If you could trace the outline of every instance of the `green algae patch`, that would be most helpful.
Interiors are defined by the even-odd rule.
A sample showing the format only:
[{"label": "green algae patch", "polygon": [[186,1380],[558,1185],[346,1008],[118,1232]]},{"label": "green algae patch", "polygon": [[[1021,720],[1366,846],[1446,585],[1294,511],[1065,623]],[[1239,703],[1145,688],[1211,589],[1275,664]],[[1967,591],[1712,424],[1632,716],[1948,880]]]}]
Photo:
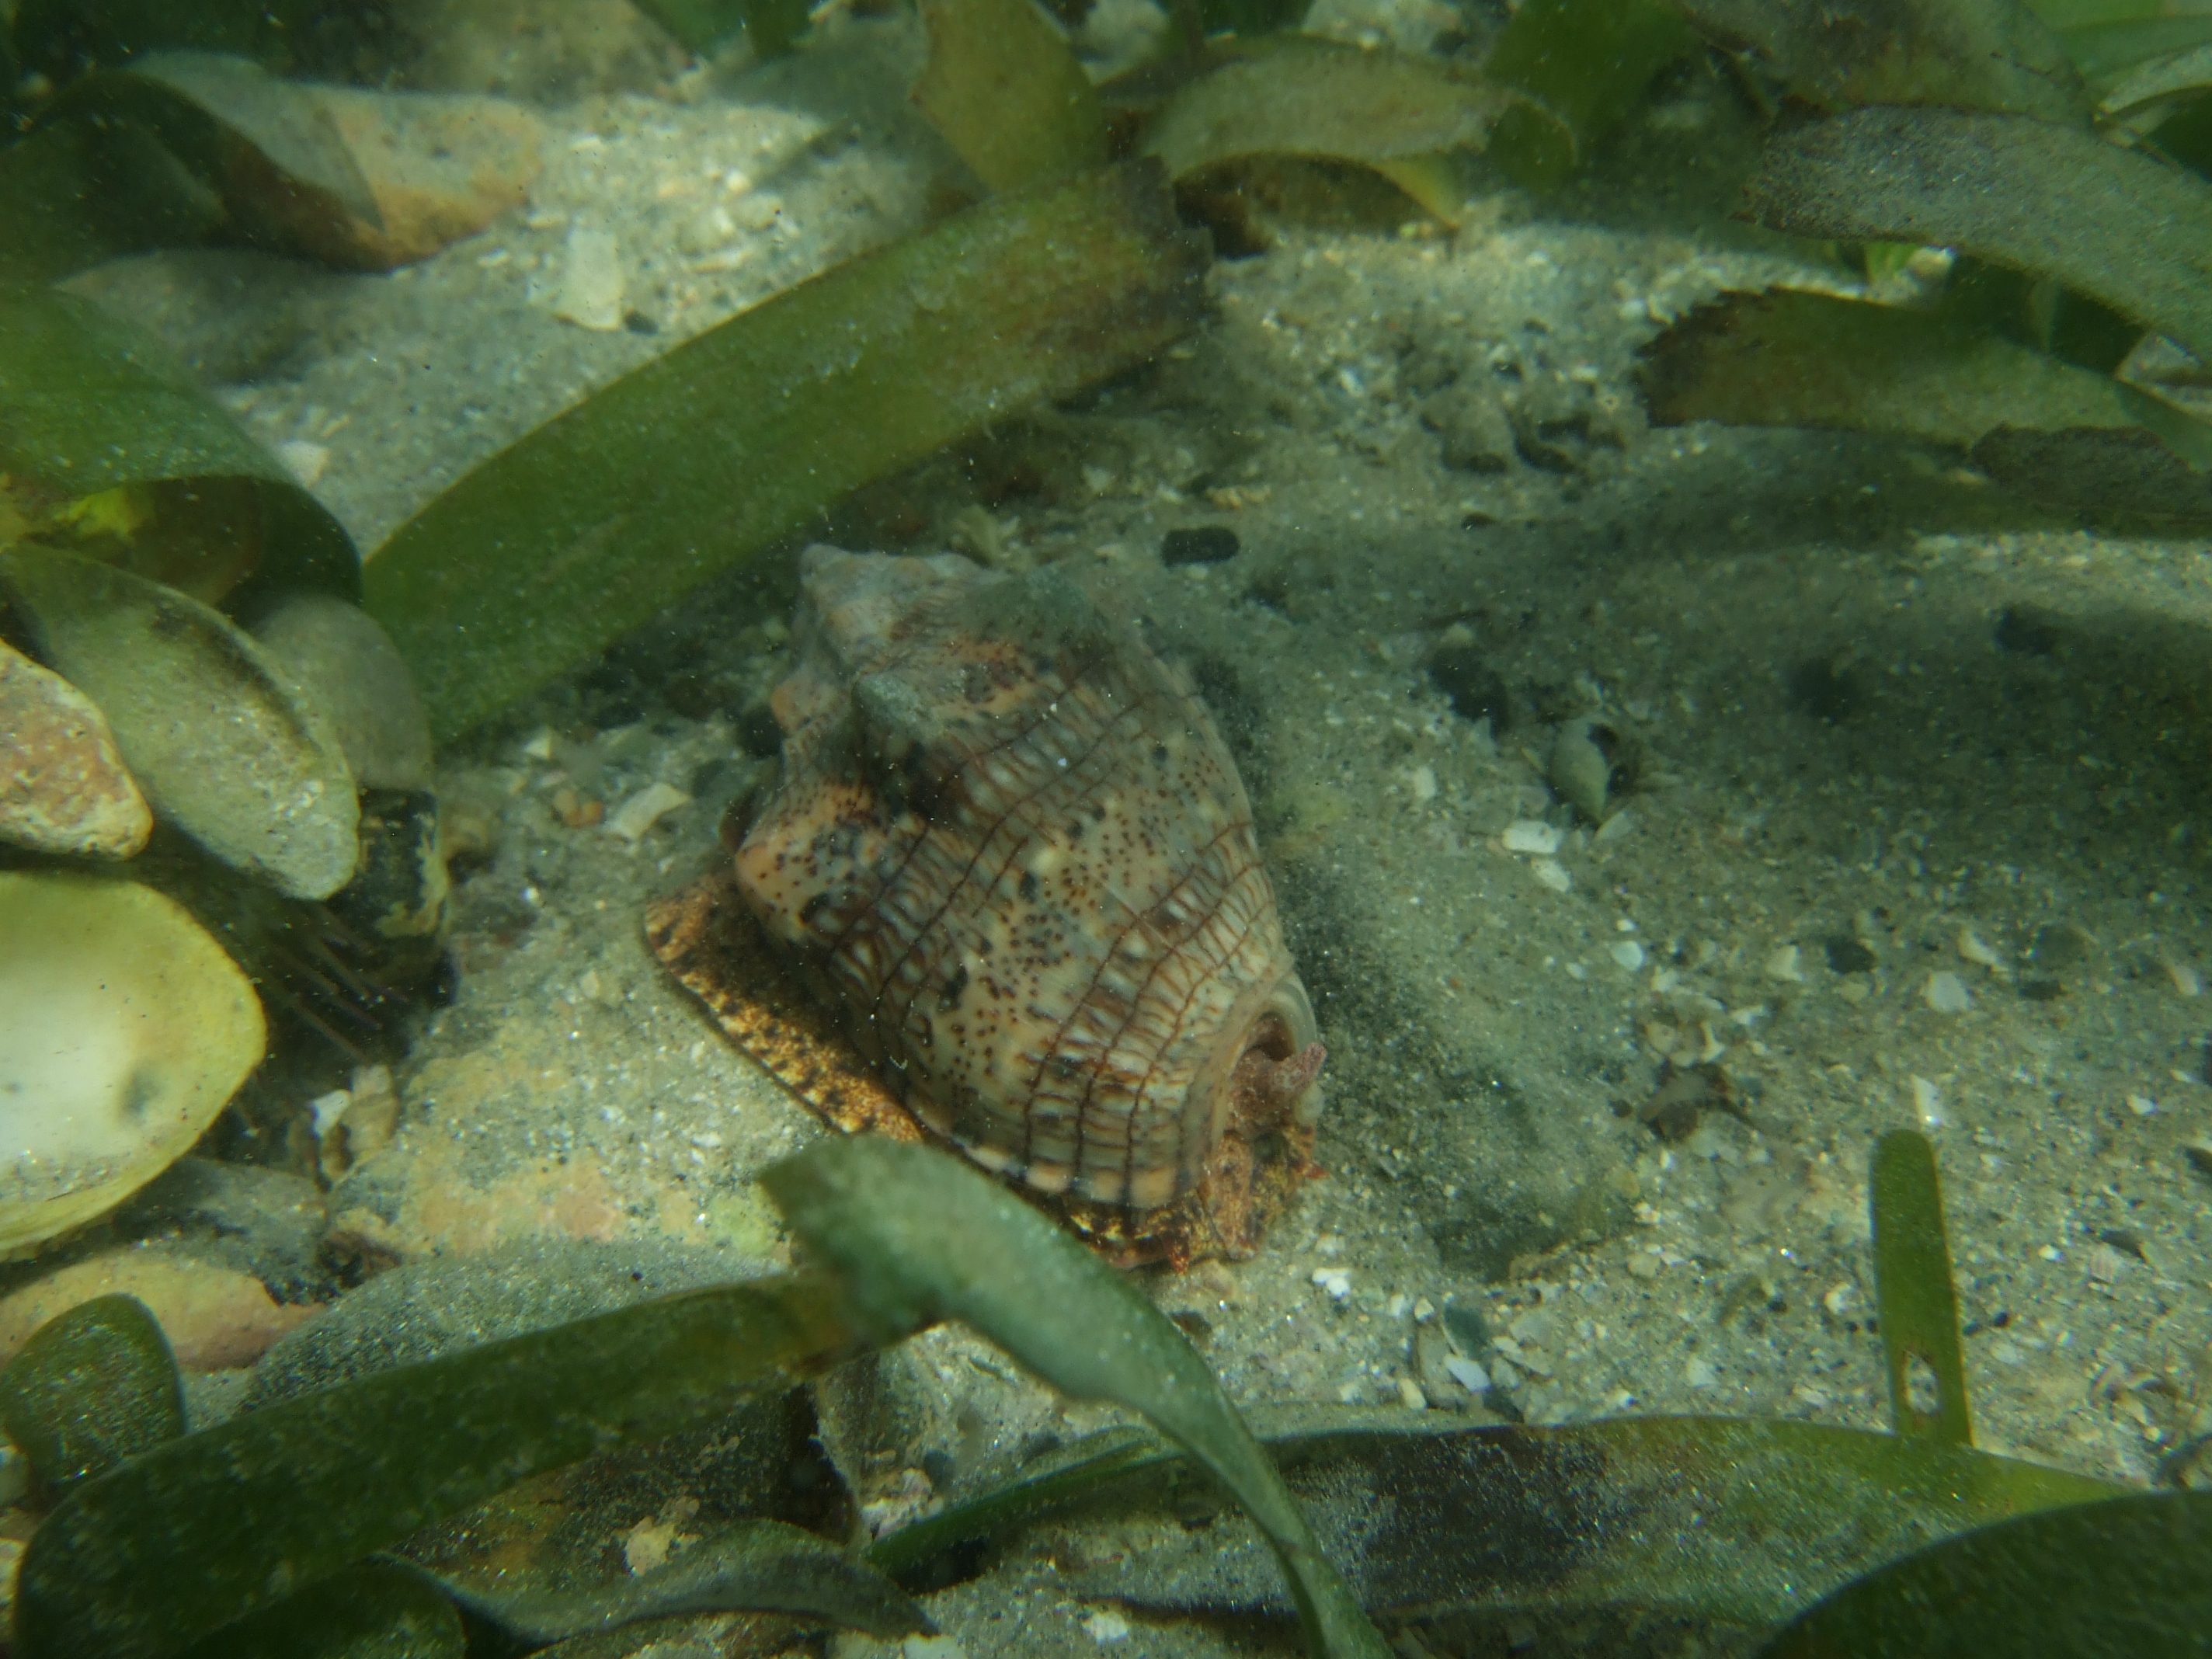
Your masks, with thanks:
[{"label": "green algae patch", "polygon": [[166,1337],[149,1309],[134,1297],[115,1294],[81,1304],[40,1328],[0,1374],[0,1427],[27,1459],[40,1492],[50,1494],[182,1434],[185,1427],[180,1377]]},{"label": "green algae patch", "polygon": [[833,1276],[848,1319],[877,1343],[894,1342],[942,1320],[958,1319],[999,1345],[1047,1382],[1073,1399],[1113,1401],[1146,1415],[1243,1506],[1273,1551],[1316,1659],[1383,1659],[1389,1650],[1319,1546],[1298,1504],[1188,1339],[1130,1282],[1060,1227],[987,1176],[940,1152],[868,1137],[825,1143],[771,1167],[763,1180],[793,1227]]},{"label": "green algae patch", "polygon": [[921,9],[929,43],[928,62],[911,96],[923,115],[989,190],[1005,191],[1048,185],[1105,164],[1108,155],[1106,122],[1097,94],[1063,34],[1030,0],[923,0]]},{"label": "green algae patch", "polygon": [[1802,1615],[1759,1650],[1759,1659],[1855,1659],[1856,1656],[1899,1652],[1948,1659],[2000,1653],[2022,1659],[2129,1659],[2203,1652],[2212,1625],[2212,1492],[2136,1493],[2103,1502],[2029,1516],[1949,1538],[1854,1582]]},{"label": "green algae patch", "polygon": [[532,1649],[647,1620],[720,1611],[769,1611],[803,1615],[887,1638],[933,1629],[914,1601],[877,1571],[820,1536],[785,1522],[757,1520],[738,1522],[695,1543],[660,1567],[605,1583],[539,1583],[532,1570],[501,1571],[492,1585],[480,1585],[438,1574],[438,1583],[457,1603]]},{"label": "green algae patch", "polygon": [[1997,481],[2042,506],[2172,524],[2212,523],[2212,427],[2130,385],[2033,349],[1943,313],[1918,312],[1795,289],[1726,293],[1690,313],[1643,348],[1638,377],[1653,425],[1673,426],[1706,420],[1733,425],[1803,427],[1887,434],[1957,447]]},{"label": "green algae patch", "polygon": [[2123,149],[2090,133],[2032,118],[1936,109],[1881,107],[1856,110],[1787,131],[1770,143],[1745,191],[1747,215],[1768,228],[1811,238],[1945,246],[2057,283],[2100,301],[2141,326],[2166,334],[2201,357],[2212,357],[2212,183],[2146,155]]},{"label": "green algae patch", "polygon": [[828,1312],[819,1285],[778,1279],[694,1291],[325,1389],[177,1440],[73,1487],[40,1525],[23,1555],[15,1606],[16,1652],[29,1659],[100,1653],[112,1659],[159,1659],[325,1580],[431,1522],[477,1505],[526,1476],[622,1444],[714,1421],[748,1398],[781,1390],[848,1349],[851,1333]]},{"label": "green algae patch", "polygon": [[838,266],[718,326],[602,390],[470,473],[394,534],[367,566],[365,602],[415,670],[440,738],[457,735],[593,653],[696,586],[806,525],[859,484],[918,460],[974,428],[1139,365],[1196,325],[1203,297],[1206,241],[1178,226],[1158,170],[1136,164],[1096,171],[1053,191],[999,198],[916,236]]},{"label": "green algae patch", "polygon": [[372,1561],[347,1570],[258,1614],[228,1626],[186,1650],[185,1659],[462,1659],[468,1648],[460,1617],[453,1604],[429,1579],[394,1561]]},{"label": "green algae patch", "polygon": [[[1457,1611],[1573,1617],[1613,1608],[1754,1628],[1787,1620],[1829,1591],[1940,1538],[2021,1516],[2111,1499],[2129,1488],[1927,1439],[1784,1420],[1662,1417],[1618,1419],[1552,1428],[1458,1425],[1449,1415],[1307,1407],[1254,1416],[1263,1443],[1363,1607],[1381,1620]],[[1127,1429],[1109,1431],[1051,1452],[1000,1486],[878,1540],[867,1558],[890,1573],[928,1578],[944,1561],[1048,1516],[1080,1532],[1085,1514],[1124,1534],[1133,1514],[1188,1516],[1206,1507],[1202,1477],[1170,1442]],[[1163,1525],[1133,1558],[1099,1549],[1110,1565],[1071,1570],[1067,1592],[1167,1611],[1284,1609],[1252,1528],[1234,1516],[1218,1516],[1196,1530]]]},{"label": "green algae patch", "polygon": [[1487,78],[1526,94],[1526,100],[1503,114],[1492,144],[1494,155],[1516,177],[1535,186],[1555,184],[1588,160],[1598,141],[1638,107],[1645,90],[1662,69],[1698,47],[1698,37],[1674,9],[1657,0],[1523,0],[1483,64]]},{"label": "green algae patch", "polygon": [[345,531],[158,343],[75,295],[46,290],[0,290],[0,549],[19,536],[76,551],[161,581],[209,603],[251,604],[278,592],[312,587],[349,600],[359,595],[359,562]]},{"label": "green algae patch", "polygon": [[1159,158],[1179,184],[1224,166],[1271,156],[1293,156],[1358,163],[1380,172],[1437,216],[1454,222],[1462,204],[1435,162],[1453,151],[1483,149],[1500,117],[1522,101],[1518,94],[1432,58],[1386,50],[1367,50],[1314,37],[1288,36],[1261,41],[1180,88],[1160,109],[1145,132],[1141,149]]},{"label": "green algae patch", "polygon": [[2014,0],[1674,0],[1703,34],[1726,51],[1741,53],[1805,101],[1829,110],[1863,105],[1933,106],[2014,113],[2052,123],[2087,125],[2087,93],[2060,38],[2033,8]]},{"label": "green algae patch", "polygon": [[[1890,1390],[1893,1425],[1899,1435],[1926,1436],[1963,1446],[1972,1440],[1942,1194],[1932,1146],[1915,1131],[1886,1134],[1877,1144],[1869,1176],[1874,1264],[1880,1324]],[[1923,1377],[1933,1389],[1933,1398],[1923,1398]]]}]

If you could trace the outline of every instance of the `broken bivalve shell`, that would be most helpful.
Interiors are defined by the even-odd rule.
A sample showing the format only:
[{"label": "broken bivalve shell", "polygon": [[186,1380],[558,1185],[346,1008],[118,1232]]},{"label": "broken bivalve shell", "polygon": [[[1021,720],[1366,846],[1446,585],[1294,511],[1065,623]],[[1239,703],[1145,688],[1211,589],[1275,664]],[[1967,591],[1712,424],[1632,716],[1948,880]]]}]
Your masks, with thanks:
[{"label": "broken bivalve shell", "polygon": [[305,592],[290,596],[252,623],[251,631],[265,653],[306,689],[329,718],[357,783],[363,790],[423,790],[432,784],[433,757],[427,714],[409,669],[383,628],[358,606],[331,595]]},{"label": "broken bivalve shell", "polygon": [[325,898],[351,878],[360,855],[356,783],[328,720],[254,641],[222,614],[168,586],[85,558],[21,546],[0,556],[0,592],[27,624],[37,654],[95,702],[112,729],[121,755],[155,812],[232,867],[255,874],[289,897]]},{"label": "broken bivalve shell", "polygon": [[1566,721],[1559,728],[1547,768],[1547,779],[1557,794],[1591,824],[1601,824],[1619,808],[1621,798],[1634,787],[1641,753],[1632,733],[1617,723],[1597,716],[1582,716]]},{"label": "broken bivalve shell", "polygon": [[18,1252],[102,1215],[188,1151],[259,1061],[266,1038],[262,1011],[246,976],[177,902],[137,883],[58,872],[0,872],[0,1117],[6,1160],[0,1163],[0,1253]]}]

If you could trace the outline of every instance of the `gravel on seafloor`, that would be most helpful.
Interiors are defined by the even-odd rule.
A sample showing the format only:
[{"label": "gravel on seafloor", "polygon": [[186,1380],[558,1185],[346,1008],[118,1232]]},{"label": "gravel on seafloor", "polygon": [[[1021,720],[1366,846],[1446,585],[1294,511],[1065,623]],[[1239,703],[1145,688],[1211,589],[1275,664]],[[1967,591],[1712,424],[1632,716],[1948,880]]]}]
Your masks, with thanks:
[{"label": "gravel on seafloor", "polygon": [[[1267,255],[1214,266],[1209,322],[1147,374],[994,432],[988,450],[1030,493],[979,494],[988,465],[923,468],[913,488],[929,526],[905,550],[958,550],[1016,566],[1059,560],[1194,677],[1239,759],[1329,1054],[1319,1180],[1253,1261],[1145,1280],[1243,1401],[1327,1401],[1502,1413],[1549,1425],[1620,1413],[1719,1412],[1880,1427],[1887,1417],[1867,1241],[1865,1170],[1878,1133],[1917,1126],[1934,1139],[1944,1181],[1978,1443],[2094,1474],[2144,1482],[2212,1388],[2212,1085],[2207,1082],[2207,545],[2056,528],[1927,449],[1827,433],[1645,428],[1632,380],[1635,349],[1720,288],[1845,280],[1724,216],[1753,134],[1721,82],[1687,75],[1577,185],[1544,198],[1490,185],[1462,229],[1288,227]],[[678,1240],[781,1260],[780,1226],[750,1177],[819,1130],[708,1027],[643,949],[641,909],[712,863],[720,816],[773,764],[762,705],[787,662],[788,556],[713,587],[441,758],[458,851],[459,990],[399,1068],[397,1133],[329,1194],[334,1239],[372,1267],[545,1237]],[[790,64],[590,89],[543,106],[549,164],[526,209],[414,269],[341,276],[238,254],[151,255],[77,280],[180,344],[262,440],[315,448],[311,487],[369,547],[463,471],[594,386],[794,280],[921,223],[942,155],[902,99],[917,48],[907,22],[836,19]],[[965,1654],[1224,1651],[1220,1640],[1053,1598],[1043,1580],[953,1589],[931,1606]],[[937,1366],[979,1404],[939,1475],[1058,1409],[975,1363]],[[1559,730],[1589,718],[1632,750],[1593,822],[1555,787]],[[627,325],[559,313],[605,294],[611,248]]]}]

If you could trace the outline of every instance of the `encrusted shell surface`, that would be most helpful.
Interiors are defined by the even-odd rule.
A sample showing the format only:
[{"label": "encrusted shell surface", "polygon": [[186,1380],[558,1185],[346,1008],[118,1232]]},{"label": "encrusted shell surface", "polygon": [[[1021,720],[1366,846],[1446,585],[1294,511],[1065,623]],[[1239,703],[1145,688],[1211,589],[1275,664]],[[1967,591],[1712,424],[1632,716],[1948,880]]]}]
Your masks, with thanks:
[{"label": "encrusted shell surface", "polygon": [[1069,580],[1048,569],[1016,579],[953,558],[895,558],[816,546],[803,556],[796,668],[773,698],[785,734],[782,777],[744,835],[732,881],[707,884],[689,911],[665,908],[650,923],[655,945],[757,1054],[771,1045],[711,959],[732,919],[707,913],[731,895],[810,976],[817,997],[907,1110],[929,1131],[1042,1195],[1132,1258],[1243,1253],[1305,1172],[1321,1097],[1313,1014],[1289,958],[1243,784],[1201,702],[1127,629],[1109,623]]}]

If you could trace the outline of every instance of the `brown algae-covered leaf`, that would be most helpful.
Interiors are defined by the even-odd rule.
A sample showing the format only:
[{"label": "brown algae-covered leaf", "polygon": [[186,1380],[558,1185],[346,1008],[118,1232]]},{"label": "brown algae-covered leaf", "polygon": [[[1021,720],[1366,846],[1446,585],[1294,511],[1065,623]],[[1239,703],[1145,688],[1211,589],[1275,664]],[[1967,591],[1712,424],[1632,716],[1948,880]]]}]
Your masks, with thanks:
[{"label": "brown algae-covered leaf", "polygon": [[[359,596],[359,562],[344,530],[205,391],[166,348],[81,297],[45,289],[0,290],[0,474],[14,491],[65,519],[88,501],[125,491],[121,557],[135,569],[209,599],[240,603],[253,596],[305,586],[352,599]],[[174,537],[161,534],[166,514],[179,524]],[[65,529],[74,538],[84,529],[79,514]]]},{"label": "brown algae-covered leaf", "polygon": [[431,1579],[399,1562],[377,1559],[347,1570],[212,1635],[185,1650],[183,1659],[462,1659],[467,1650],[459,1614]]},{"label": "brown algae-covered leaf", "polygon": [[2136,15],[2061,28],[2057,35],[2082,77],[2100,89],[2136,70],[2162,59],[2185,53],[2212,40],[2212,18],[2193,6],[2185,6],[2176,15]]},{"label": "brown algae-covered leaf", "polygon": [[852,1352],[854,1338],[817,1284],[780,1278],[698,1290],[316,1390],[165,1445],[74,1487],[44,1520],[24,1554],[18,1583],[15,1651],[20,1659],[163,1659],[438,1520],[474,1507],[520,1480],[626,1443],[665,1436],[718,1420],[744,1401],[781,1389]]},{"label": "brown algae-covered leaf", "polygon": [[1261,41],[1178,90],[1156,116],[1141,141],[1144,153],[1158,156],[1178,181],[1218,164],[1265,155],[1316,157],[1375,166],[1462,148],[1481,149],[1499,117],[1521,101],[1519,94],[1425,57],[1380,49],[1367,50],[1314,37],[1290,36]]},{"label": "brown algae-covered leaf", "polygon": [[1482,67],[1486,79],[1527,94],[1527,100],[1499,116],[1489,152],[1518,177],[1536,185],[1553,184],[1587,160],[1596,143],[1636,108],[1639,96],[1661,69],[1698,46],[1698,36],[1663,0],[1524,0],[1503,29]]},{"label": "brown algae-covered leaf", "polygon": [[925,1146],[857,1137],[821,1143],[770,1167],[762,1182],[795,1231],[834,1276],[854,1323],[880,1343],[896,1340],[941,1320],[957,1318],[997,1344],[1049,1384],[1077,1400],[1109,1400],[1140,1413],[1188,1451],[1253,1516],[1279,1563],[1315,1656],[1383,1658],[1389,1650],[1315,1540],[1304,1516],[1204,1361],[1176,1328],[1136,1287],[1048,1218],[954,1156]]},{"label": "brown algae-covered leaf", "polygon": [[2001,424],[1975,441],[1968,454],[1972,465],[2022,497],[2054,510],[2092,514],[2108,520],[2168,528],[2212,526],[2212,473],[2191,467],[2150,432],[2139,428],[2066,428],[2048,431]]},{"label": "brown algae-covered leaf", "polygon": [[133,1296],[112,1294],[82,1304],[40,1326],[0,1374],[0,1427],[31,1464],[34,1478],[47,1494],[183,1434],[185,1426],[180,1376],[166,1337],[150,1311]]},{"label": "brown algae-covered leaf", "polygon": [[2005,1521],[1950,1537],[1846,1584],[1807,1611],[1758,1650],[1759,1659],[1858,1659],[1859,1655],[1906,1654],[1945,1659],[2002,1654],[2009,1659],[2146,1659],[2149,1656],[2202,1655],[2212,1628],[2212,1493],[2192,1492],[2129,1494]]},{"label": "brown algae-covered leaf", "polygon": [[1723,49],[1743,53],[1807,101],[1831,111],[1860,105],[1940,106],[2030,116],[2048,122],[2086,126],[2090,103],[2081,77],[2060,39],[2031,7],[2014,0],[1672,0],[1701,33]]},{"label": "brown algae-covered leaf", "polygon": [[[1927,1436],[1960,1445],[1971,1444],[1972,1436],[1941,1189],[1932,1145],[1915,1131],[1887,1133],[1877,1143],[1869,1180],[1877,1306],[1890,1389],[1892,1425],[1899,1435]],[[1932,1386],[1933,1399],[1921,1397]]]},{"label": "brown algae-covered leaf", "polygon": [[1140,364],[1196,325],[1203,301],[1204,239],[1179,228],[1158,170],[1139,165],[1102,169],[1048,191],[992,201],[918,235],[848,262],[748,311],[606,387],[476,469],[399,529],[367,568],[367,605],[414,668],[440,738],[460,732],[600,649],[699,584],[800,526],[859,484],[924,457],[973,427]]},{"label": "brown algae-covered leaf", "polygon": [[[1455,1426],[1450,1416],[1306,1407],[1257,1418],[1266,1444],[1363,1605],[1380,1617],[1465,1609],[1573,1615],[1611,1607],[1758,1627],[1790,1616],[1815,1597],[1936,1537],[2019,1515],[2115,1498],[2129,1487],[1934,1441],[1791,1421],[1699,1418],[1624,1418],[1551,1428]],[[915,1524],[915,1540],[894,1532],[869,1553],[889,1570],[908,1571],[959,1545],[998,1537],[1040,1513],[1080,1504],[1113,1539],[1095,1568],[1065,1567],[1064,1589],[1159,1609],[1242,1611],[1284,1606],[1273,1561],[1252,1528],[1234,1515],[1193,1526],[1193,1479],[1170,1449],[1109,1446],[1030,1501],[1009,1504],[994,1491]],[[1062,1559],[1085,1555],[1080,1530]]]},{"label": "brown algae-covered leaf", "polygon": [[1772,289],[1757,293],[1729,292],[1698,307],[1644,347],[1638,374],[1652,423],[1667,427],[1705,419],[1735,425],[1794,426],[1887,434],[1966,447],[1997,428],[2145,429],[2200,466],[2212,464],[2212,431],[2173,407],[2130,386],[1941,316],[1804,291]]},{"label": "brown algae-covered leaf", "polygon": [[929,58],[911,96],[925,118],[992,191],[1006,191],[1045,185],[1106,163],[1108,131],[1097,94],[1067,40],[1032,0],[923,0],[920,9],[929,41]]},{"label": "brown algae-covered leaf", "polygon": [[1772,228],[1812,238],[1942,245],[2061,282],[2204,357],[2212,358],[2212,184],[2147,155],[2120,149],[2086,132],[2025,118],[1935,109],[1869,108],[1808,124],[1771,140],[1745,192],[1747,216]]},{"label": "brown algae-covered leaf", "polygon": [[2130,118],[2133,125],[2165,113],[2155,106],[2212,90],[2212,43],[2141,63],[2114,79],[2103,93],[2099,103],[2099,116],[2105,119]]},{"label": "brown algae-covered leaf", "polygon": [[259,877],[289,896],[319,899],[333,894],[352,877],[360,856],[356,786],[330,721],[252,639],[217,611],[164,586],[91,561],[22,545],[0,556],[0,592],[25,623],[39,654],[98,704],[132,774],[156,811],[226,864]]},{"label": "brown algae-covered leaf", "polygon": [[533,1648],[653,1619],[707,1612],[771,1611],[811,1616],[837,1626],[887,1638],[931,1631],[930,1621],[907,1595],[872,1567],[812,1533],[781,1522],[758,1520],[740,1522],[691,1544],[660,1567],[603,1583],[541,1583],[531,1570],[501,1571],[495,1589],[442,1577],[440,1582],[453,1600]]}]

